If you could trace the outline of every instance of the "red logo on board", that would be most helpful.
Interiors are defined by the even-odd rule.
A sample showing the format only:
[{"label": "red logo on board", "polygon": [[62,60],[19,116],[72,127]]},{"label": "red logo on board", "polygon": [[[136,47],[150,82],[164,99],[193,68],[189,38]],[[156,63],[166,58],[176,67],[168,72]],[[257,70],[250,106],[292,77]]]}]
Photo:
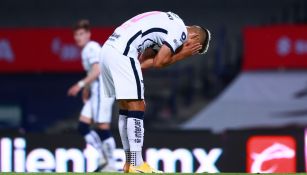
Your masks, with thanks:
[{"label": "red logo on board", "polygon": [[253,136],[248,140],[247,145],[247,172],[252,173],[287,173],[296,172],[296,144],[294,139],[290,136]]}]

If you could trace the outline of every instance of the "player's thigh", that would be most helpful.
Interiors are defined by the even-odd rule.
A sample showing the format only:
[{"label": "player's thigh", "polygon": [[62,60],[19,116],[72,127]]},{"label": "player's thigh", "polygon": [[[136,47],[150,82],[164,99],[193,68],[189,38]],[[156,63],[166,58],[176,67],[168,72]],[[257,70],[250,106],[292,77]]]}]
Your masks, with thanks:
[{"label": "player's thigh", "polygon": [[[112,87],[115,92],[116,99],[144,99],[144,93],[143,78],[139,61],[135,59],[125,56],[112,47],[107,45],[104,45],[103,53],[101,63],[103,65],[101,69],[106,69],[102,70],[102,74],[111,75],[108,77],[103,75],[104,79],[111,78],[108,81],[104,80],[104,82],[113,81],[113,87]],[[106,85],[103,87],[107,87]]]},{"label": "player's thigh", "polygon": [[139,110],[143,111],[144,110],[145,112],[146,108],[146,102],[147,101],[143,100],[140,102],[139,100],[135,100],[138,101],[135,103],[138,103],[137,108],[138,109],[134,109],[136,108],[132,106],[135,106],[135,104],[131,104],[131,100],[129,100],[130,102],[129,104],[127,100],[118,100],[119,108],[120,110]]},{"label": "player's thigh", "polygon": [[110,73],[110,68],[109,63],[111,59],[112,61],[112,50],[108,49],[109,47],[104,45],[100,53],[100,70],[101,72],[99,77],[100,87],[100,94],[105,97],[115,97],[115,91],[114,84],[111,72]]},{"label": "player's thigh", "polygon": [[118,100],[117,103],[118,101],[119,109],[122,110],[128,110],[128,106],[126,105],[128,105],[126,101],[124,100]]},{"label": "player's thigh", "polygon": [[124,99],[144,99],[144,91],[143,78],[139,62],[137,60],[121,55],[121,57],[120,64],[114,65],[114,69],[110,70],[112,75],[115,88],[115,92],[116,98],[117,100]]}]

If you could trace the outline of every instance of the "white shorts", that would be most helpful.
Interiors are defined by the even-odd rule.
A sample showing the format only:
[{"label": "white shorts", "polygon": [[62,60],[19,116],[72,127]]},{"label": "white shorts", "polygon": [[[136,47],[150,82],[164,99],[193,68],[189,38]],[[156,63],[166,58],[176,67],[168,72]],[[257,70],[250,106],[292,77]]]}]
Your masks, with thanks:
[{"label": "white shorts", "polygon": [[97,80],[98,81],[93,82],[91,86],[91,95],[84,105],[81,112],[81,116],[88,118],[93,120],[94,123],[109,123],[111,122],[113,103],[114,105],[114,98],[108,98],[103,95],[100,94],[100,89],[102,82]]},{"label": "white shorts", "polygon": [[109,45],[105,44],[102,48],[100,57],[101,77],[103,81],[103,86],[102,90],[106,97],[114,97],[118,100],[123,99],[144,99],[144,89],[143,78],[141,68],[139,61],[135,58],[130,58],[120,53],[116,49]]}]

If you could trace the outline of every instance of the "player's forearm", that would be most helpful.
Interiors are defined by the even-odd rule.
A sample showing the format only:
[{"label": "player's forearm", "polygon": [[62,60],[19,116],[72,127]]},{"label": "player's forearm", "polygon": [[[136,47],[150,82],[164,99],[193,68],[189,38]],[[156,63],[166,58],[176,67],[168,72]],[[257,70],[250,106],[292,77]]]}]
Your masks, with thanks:
[{"label": "player's forearm", "polygon": [[84,87],[91,86],[89,85],[99,77],[100,73],[99,65],[98,64],[94,64],[96,65],[93,65],[91,70],[90,72],[85,78],[78,82],[79,86]]},{"label": "player's forearm", "polygon": [[186,58],[187,56],[183,54],[181,53],[183,52],[179,52],[173,55],[171,60],[172,60],[170,64],[173,64]]},{"label": "player's forearm", "polygon": [[185,58],[185,56],[179,52],[180,53],[177,53],[168,58],[163,59],[161,62],[155,62],[153,67],[158,68],[163,68],[171,65]]},{"label": "player's forearm", "polygon": [[141,63],[141,68],[144,69],[152,68],[154,64],[154,58],[151,58],[147,59]]},{"label": "player's forearm", "polygon": [[97,71],[99,72],[92,72],[81,81],[84,81],[85,85],[88,86],[99,77],[99,73],[101,72]]}]

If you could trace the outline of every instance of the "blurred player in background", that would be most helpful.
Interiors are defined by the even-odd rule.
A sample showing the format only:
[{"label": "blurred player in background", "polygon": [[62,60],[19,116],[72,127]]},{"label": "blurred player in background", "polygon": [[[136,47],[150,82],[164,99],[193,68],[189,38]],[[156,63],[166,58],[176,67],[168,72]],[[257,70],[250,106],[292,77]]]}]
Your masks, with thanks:
[{"label": "blurred player in background", "polygon": [[[83,89],[82,93],[82,97],[84,104],[81,114],[79,118],[78,129],[79,133],[83,136],[87,144],[91,145],[101,154],[99,159],[98,168],[96,171],[115,171],[114,165],[115,161],[113,156],[113,152],[116,148],[114,139],[111,134],[110,129],[110,124],[112,113],[112,109],[114,101],[114,98],[110,98],[100,97],[100,89],[101,83],[99,80],[100,69],[99,66],[99,53],[101,49],[100,45],[96,42],[91,40],[90,24],[88,20],[81,20],[76,23],[73,29],[74,34],[74,38],[77,45],[82,48],[81,56],[84,69],[87,73],[87,76],[71,87],[68,91],[68,96],[75,96]],[[97,129],[92,129],[92,124],[94,123]]]},{"label": "blurred player in background", "polygon": [[[117,28],[102,47],[101,58],[101,76],[103,80],[104,94],[109,97],[115,97],[120,106],[119,119],[119,130],[123,146],[126,156],[126,162],[124,168],[124,172],[133,173],[160,173],[160,171],[151,168],[147,163],[143,162],[142,153],[142,149],[144,138],[144,126],[143,122],[145,109],[144,94],[144,87],[140,61],[142,61],[142,68],[151,68],[149,67],[162,68],[168,66],[193,55],[206,52],[209,46],[210,34],[208,30],[197,26],[185,26],[184,22],[175,13],[167,12],[154,11],[141,14],[132,18]],[[141,53],[141,59],[137,59]]]}]

